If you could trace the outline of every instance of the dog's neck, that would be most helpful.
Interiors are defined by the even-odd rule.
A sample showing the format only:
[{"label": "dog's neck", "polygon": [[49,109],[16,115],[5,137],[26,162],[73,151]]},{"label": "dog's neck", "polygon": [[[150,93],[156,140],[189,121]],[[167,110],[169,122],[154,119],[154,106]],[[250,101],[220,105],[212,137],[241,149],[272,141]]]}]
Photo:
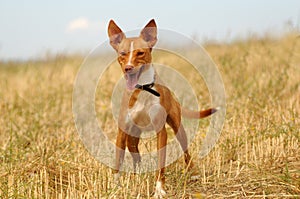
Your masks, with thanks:
[{"label": "dog's neck", "polygon": [[155,82],[155,71],[153,65],[151,64],[147,70],[143,71],[138,81],[139,86],[140,85],[143,85],[150,84]]}]

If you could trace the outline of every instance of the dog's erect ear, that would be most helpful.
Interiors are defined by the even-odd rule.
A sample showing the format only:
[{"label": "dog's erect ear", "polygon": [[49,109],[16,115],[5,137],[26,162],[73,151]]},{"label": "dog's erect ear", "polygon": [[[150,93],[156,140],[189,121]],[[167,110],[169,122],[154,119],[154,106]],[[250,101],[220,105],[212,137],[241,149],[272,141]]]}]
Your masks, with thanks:
[{"label": "dog's erect ear", "polygon": [[140,35],[140,37],[148,43],[149,48],[151,48],[156,44],[157,40],[157,27],[154,19],[152,19],[144,28],[141,32]]},{"label": "dog's erect ear", "polygon": [[117,51],[118,49],[118,47],[121,42],[125,37],[125,35],[122,31],[116,24],[113,20],[110,20],[108,28],[108,35],[110,39],[110,43],[113,48]]}]

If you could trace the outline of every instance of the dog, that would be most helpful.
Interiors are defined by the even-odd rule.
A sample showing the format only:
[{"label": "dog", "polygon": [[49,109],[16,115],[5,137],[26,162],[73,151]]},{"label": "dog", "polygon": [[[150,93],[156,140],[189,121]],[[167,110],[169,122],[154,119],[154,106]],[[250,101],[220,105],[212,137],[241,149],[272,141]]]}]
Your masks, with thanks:
[{"label": "dog", "polygon": [[161,82],[152,64],[152,57],[151,52],[157,41],[157,28],[155,20],[153,18],[141,31],[139,36],[127,38],[126,36],[113,20],[110,20],[108,27],[108,33],[110,44],[118,55],[117,59],[123,72],[126,83],[126,87],[122,99],[118,123],[118,134],[116,140],[116,163],[114,173],[117,180],[120,168],[124,159],[126,146],[133,157],[134,169],[141,160],[138,147],[141,132],[147,130],[155,130],[157,134],[158,168],[156,175],[156,184],[154,194],[155,198],[162,198],[167,194],[164,187],[165,181],[165,176],[164,176],[166,156],[167,133],[165,125],[168,124],[174,131],[177,139],[184,153],[184,158],[188,168],[192,168],[193,164],[188,149],[187,136],[181,121],[181,116],[192,118],[204,118],[216,112],[218,108],[213,108],[201,111],[193,111],[181,108],[180,104],[173,96],[171,91],[165,86]]}]

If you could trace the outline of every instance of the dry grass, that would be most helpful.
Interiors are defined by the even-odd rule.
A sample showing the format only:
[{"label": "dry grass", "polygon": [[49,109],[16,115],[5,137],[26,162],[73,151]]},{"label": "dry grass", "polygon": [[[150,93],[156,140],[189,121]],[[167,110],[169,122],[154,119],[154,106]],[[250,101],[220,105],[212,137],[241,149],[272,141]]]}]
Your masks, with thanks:
[{"label": "dry grass", "polygon": [[[227,112],[226,121],[219,142],[212,152],[204,159],[198,161],[197,152],[201,149],[196,137],[191,149],[202,178],[197,181],[189,181],[189,173],[184,172],[184,165],[181,159],[167,168],[167,190],[169,198],[269,198],[300,197],[300,148],[300,38],[295,34],[290,34],[280,39],[252,39],[225,44],[207,45],[206,49],[218,65],[224,81],[227,95]],[[116,188],[114,184],[111,169],[99,163],[86,151],[77,134],[72,117],[72,94],[75,77],[82,61],[81,57],[69,57],[59,56],[42,61],[1,63],[0,76],[0,198],[150,198],[153,190],[154,182],[154,173],[150,173],[138,175],[124,174],[121,178],[122,187]]]}]

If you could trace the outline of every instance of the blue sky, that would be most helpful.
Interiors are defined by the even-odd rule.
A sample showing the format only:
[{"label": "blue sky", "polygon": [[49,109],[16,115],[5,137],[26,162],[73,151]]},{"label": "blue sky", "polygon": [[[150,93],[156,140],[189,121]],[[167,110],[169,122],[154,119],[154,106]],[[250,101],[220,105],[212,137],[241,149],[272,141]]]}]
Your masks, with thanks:
[{"label": "blue sky", "polygon": [[155,18],[159,28],[170,29],[190,36],[194,36],[201,41],[205,39],[227,40],[239,37],[244,37],[250,33],[262,34],[266,32],[279,33],[286,30],[288,20],[291,25],[299,30],[300,24],[300,0],[247,0],[243,1],[239,0],[229,0],[225,1],[209,0],[204,1],[200,0],[175,1],[163,0],[140,1],[134,0],[123,1],[119,0],[109,0],[105,1],[95,0],[86,1],[58,0],[47,1],[37,0],[0,0],[0,59],[29,59],[43,56],[46,52],[57,53],[87,52],[107,39],[107,24],[110,19],[114,19],[120,26],[123,30],[127,31],[143,27],[151,18]]}]

